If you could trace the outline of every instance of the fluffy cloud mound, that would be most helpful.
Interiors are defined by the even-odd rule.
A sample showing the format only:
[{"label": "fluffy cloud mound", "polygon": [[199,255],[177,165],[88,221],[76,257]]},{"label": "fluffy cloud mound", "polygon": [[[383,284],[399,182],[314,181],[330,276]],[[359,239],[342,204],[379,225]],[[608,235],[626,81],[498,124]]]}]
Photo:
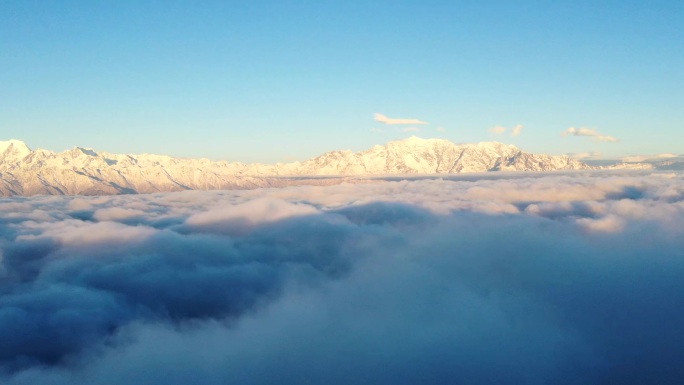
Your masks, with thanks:
[{"label": "fluffy cloud mound", "polygon": [[475,383],[480,384],[604,384],[682,383],[684,375],[680,360],[684,349],[684,174],[571,174],[446,178],[379,181],[360,185],[313,186],[245,191],[188,192],[106,197],[41,197],[0,199],[0,381],[4,384],[255,384],[348,383],[393,384]]}]

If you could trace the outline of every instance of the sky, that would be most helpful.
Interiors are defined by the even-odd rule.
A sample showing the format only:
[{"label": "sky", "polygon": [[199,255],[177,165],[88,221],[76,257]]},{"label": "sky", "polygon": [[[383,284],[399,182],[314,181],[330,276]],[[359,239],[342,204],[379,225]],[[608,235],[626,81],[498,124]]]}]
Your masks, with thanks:
[{"label": "sky", "polygon": [[151,153],[250,162],[300,161],[333,149],[360,150],[413,135],[465,143],[495,140],[516,145],[525,151],[554,154],[584,154],[604,158],[667,153],[681,154],[684,141],[684,4],[680,1],[342,1],[203,1],[0,1],[0,140],[21,139],[31,147],[60,151],[79,146],[115,153]]}]

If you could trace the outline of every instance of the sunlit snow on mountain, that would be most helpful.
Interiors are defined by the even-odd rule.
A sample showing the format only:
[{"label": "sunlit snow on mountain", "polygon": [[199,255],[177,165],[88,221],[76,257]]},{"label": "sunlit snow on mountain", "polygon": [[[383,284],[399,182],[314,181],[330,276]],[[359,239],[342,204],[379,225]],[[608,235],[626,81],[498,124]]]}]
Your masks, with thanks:
[{"label": "sunlit snow on mountain", "polygon": [[681,359],[684,354],[684,176],[680,173],[510,175],[504,178],[466,178],[459,180],[428,178],[376,180],[372,183],[243,190],[173,192],[141,195],[12,197],[0,199],[0,382],[4,384],[365,384],[676,384],[684,377]]},{"label": "sunlit snow on mountain", "polygon": [[[333,184],[345,181],[344,177],[399,174],[448,174],[499,171],[548,171],[589,169],[586,165],[569,157],[527,153],[513,146],[495,142],[458,145],[446,140],[411,138],[393,142],[357,153],[349,151],[333,151],[303,162],[283,163],[270,165],[220,161],[216,162],[205,159],[183,159],[160,155],[126,155],[105,153],[79,147],[60,153],[43,150],[32,151],[22,142],[15,140],[0,142],[0,196],[27,195],[104,195],[188,190],[243,189],[266,187],[279,187],[302,184]],[[336,176],[342,179],[317,179],[287,178],[294,176]]]}]

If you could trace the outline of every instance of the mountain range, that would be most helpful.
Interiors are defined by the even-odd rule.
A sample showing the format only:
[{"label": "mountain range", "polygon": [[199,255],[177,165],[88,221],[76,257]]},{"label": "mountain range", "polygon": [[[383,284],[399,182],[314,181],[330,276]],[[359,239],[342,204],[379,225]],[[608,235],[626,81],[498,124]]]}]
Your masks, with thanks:
[{"label": "mountain range", "polygon": [[251,164],[203,159],[189,159],[147,154],[137,155],[112,154],[79,147],[59,153],[40,149],[32,150],[23,142],[18,140],[0,141],[0,196],[31,195],[103,195],[133,193],[147,193],[196,189],[243,189],[265,187],[275,187],[294,184],[331,184],[353,177],[406,174],[445,174],[502,171],[546,171],[591,169],[588,165],[569,157],[527,153],[513,146],[495,142],[471,144],[456,144],[447,140],[412,137],[375,146],[362,152],[332,151],[302,162],[267,164]]}]

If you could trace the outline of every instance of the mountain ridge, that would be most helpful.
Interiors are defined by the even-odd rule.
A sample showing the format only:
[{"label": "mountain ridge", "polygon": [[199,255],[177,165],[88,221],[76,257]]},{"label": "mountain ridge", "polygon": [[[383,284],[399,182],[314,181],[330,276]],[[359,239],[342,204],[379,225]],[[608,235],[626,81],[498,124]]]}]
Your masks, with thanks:
[{"label": "mountain ridge", "polygon": [[300,184],[308,176],[330,176],[347,177],[407,174],[445,174],[499,171],[546,171],[591,169],[587,165],[569,157],[527,153],[514,146],[496,142],[484,142],[473,144],[457,144],[444,139],[423,139],[414,136],[406,139],[388,142],[356,153],[349,150],[330,151],[305,161],[271,164],[212,161],[208,159],[176,158],[164,155],[146,154],[116,154],[96,151],[90,148],[78,147],[59,153],[41,149],[33,150],[19,140],[0,142],[0,196],[27,195],[103,195],[133,193],[146,193],[195,189],[243,189],[263,187],[276,187],[296,182],[288,181],[282,177],[297,177]]}]

